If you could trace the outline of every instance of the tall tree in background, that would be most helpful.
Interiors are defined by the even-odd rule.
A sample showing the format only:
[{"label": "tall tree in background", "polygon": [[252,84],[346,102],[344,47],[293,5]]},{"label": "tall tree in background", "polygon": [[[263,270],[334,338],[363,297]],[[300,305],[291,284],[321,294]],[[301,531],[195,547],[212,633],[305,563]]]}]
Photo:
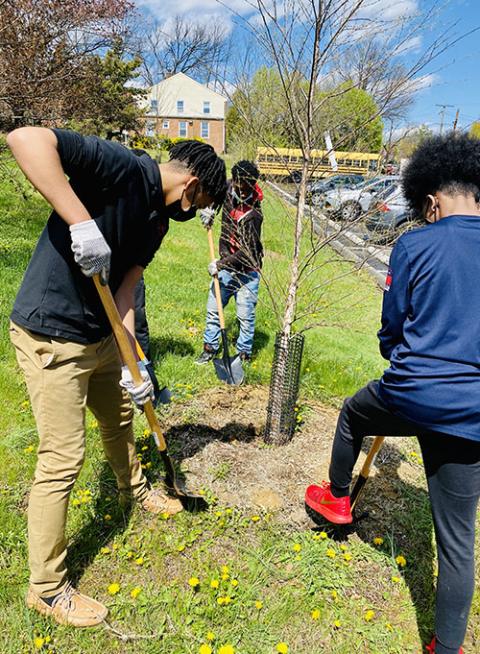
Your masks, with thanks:
[{"label": "tall tree in background", "polygon": [[0,125],[3,130],[14,126],[64,118],[64,98],[74,91],[85,72],[86,58],[109,46],[122,30],[122,22],[133,5],[129,0],[4,0],[0,5]]},{"label": "tall tree in background", "polygon": [[141,118],[145,114],[139,101],[145,96],[145,89],[134,85],[135,80],[139,77],[142,61],[139,56],[130,57],[125,55],[124,45],[121,39],[117,39],[112,47],[104,56],[94,55],[87,57],[82,68],[82,73],[71,96],[65,98],[63,113],[70,117],[70,124],[78,129],[110,138],[115,134],[120,134],[124,131],[138,131],[142,126]]},{"label": "tall tree in background", "polygon": [[136,49],[141,51],[144,62],[145,83],[152,85],[171,75],[181,72],[189,75],[201,83],[212,84],[219,80],[225,80],[225,70],[228,58],[229,44],[226,28],[219,22],[204,22],[184,16],[177,16],[164,21],[149,20],[141,29],[137,28],[136,41]]}]

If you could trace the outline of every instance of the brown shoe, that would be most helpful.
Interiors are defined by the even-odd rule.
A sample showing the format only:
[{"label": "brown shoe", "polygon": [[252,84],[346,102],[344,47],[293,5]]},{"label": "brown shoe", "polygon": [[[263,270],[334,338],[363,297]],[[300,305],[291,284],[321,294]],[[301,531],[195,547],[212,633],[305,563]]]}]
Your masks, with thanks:
[{"label": "brown shoe", "polygon": [[108,609],[99,602],[89,597],[82,594],[69,583],[60,594],[55,597],[51,606],[47,603],[30,587],[27,594],[26,603],[28,607],[36,610],[40,613],[44,615],[53,617],[59,624],[79,627],[88,627],[98,625],[107,617]]},{"label": "brown shoe", "polygon": [[150,489],[146,497],[141,503],[143,509],[154,514],[167,513],[165,514],[174,515],[183,510],[182,503],[177,499],[170,497],[163,491],[159,489]]}]

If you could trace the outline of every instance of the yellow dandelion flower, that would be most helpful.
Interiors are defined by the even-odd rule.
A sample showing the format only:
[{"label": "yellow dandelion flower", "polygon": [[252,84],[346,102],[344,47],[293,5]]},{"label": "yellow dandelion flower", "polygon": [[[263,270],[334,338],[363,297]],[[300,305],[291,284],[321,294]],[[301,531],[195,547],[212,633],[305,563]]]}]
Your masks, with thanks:
[{"label": "yellow dandelion flower", "polygon": [[110,595],[116,595],[120,590],[121,586],[117,583],[113,583],[109,585],[107,590]]},{"label": "yellow dandelion flower", "polygon": [[188,583],[191,587],[195,589],[196,588],[200,585],[200,580],[196,577],[191,577],[188,581]]},{"label": "yellow dandelion flower", "polygon": [[139,566],[142,566],[144,563],[144,559],[143,557],[139,557],[135,559],[135,564]]},{"label": "yellow dandelion flower", "polygon": [[161,519],[166,521],[167,520],[171,517],[170,513],[166,512],[164,512],[160,514],[160,517]]},{"label": "yellow dandelion flower", "polygon": [[151,433],[149,429],[144,429],[143,434],[144,437],[148,437],[150,434]]},{"label": "yellow dandelion flower", "polygon": [[107,521],[107,522],[112,520],[112,516],[109,514],[105,514],[104,516],[104,520]]},{"label": "yellow dandelion flower", "polygon": [[335,601],[338,597],[338,594],[336,590],[332,590],[331,592],[331,596]]},{"label": "yellow dandelion flower", "polygon": [[219,585],[219,580],[217,579],[212,579],[210,583],[210,587],[213,589],[218,589]]},{"label": "yellow dandelion flower", "polygon": [[221,579],[224,581],[227,581],[229,578],[229,574],[227,573],[225,573],[221,575]]},{"label": "yellow dandelion flower", "polygon": [[213,632],[209,631],[206,635],[206,639],[209,641],[211,641],[215,640],[215,634]]},{"label": "yellow dandelion flower", "polygon": [[281,642],[276,645],[276,651],[280,654],[288,654],[289,650],[288,646],[285,642]]},{"label": "yellow dandelion flower", "polygon": [[133,599],[136,599],[141,592],[142,588],[137,586],[131,590],[130,595]]},{"label": "yellow dandelion flower", "polygon": [[388,631],[393,632],[393,625],[392,627],[391,623],[386,623],[386,625],[385,625]]},{"label": "yellow dandelion flower", "polygon": [[402,555],[398,555],[395,559],[396,562],[398,566],[403,567],[405,567],[407,563],[407,562],[404,556]]},{"label": "yellow dandelion flower", "polygon": [[32,453],[34,450],[34,446],[32,445],[30,445],[24,448],[24,453]]},{"label": "yellow dandelion flower", "polygon": [[225,598],[223,596],[219,596],[217,599],[217,603],[221,606],[223,606],[225,602]]},{"label": "yellow dandelion flower", "polygon": [[339,620],[335,620],[333,624],[336,629],[340,629],[342,625],[341,621]]},{"label": "yellow dandelion flower", "polygon": [[79,506],[81,502],[80,501],[78,498],[76,498],[72,500],[72,505],[75,506]]},{"label": "yellow dandelion flower", "polygon": [[343,556],[344,560],[348,562],[352,559],[352,555],[349,553],[345,553]]},{"label": "yellow dandelion flower", "polygon": [[253,515],[252,517],[251,515],[251,521],[256,522],[260,521],[261,517],[257,515]]},{"label": "yellow dandelion flower", "polygon": [[311,613],[311,618],[316,621],[317,620],[320,618],[320,613],[319,609],[313,609]]},{"label": "yellow dandelion flower", "polygon": [[215,514],[216,517],[221,517],[223,515],[223,511],[216,511]]},{"label": "yellow dandelion flower", "polygon": [[227,565],[223,565],[221,568],[221,573],[224,574],[228,574],[229,572],[229,567]]},{"label": "yellow dandelion flower", "polygon": [[223,598],[224,600],[223,604],[226,605],[228,605],[232,600],[230,596],[226,596]]},{"label": "yellow dandelion flower", "polygon": [[375,616],[375,612],[372,610],[367,610],[364,615],[364,617],[365,621],[369,622],[373,620]]},{"label": "yellow dandelion flower", "polygon": [[319,535],[320,539],[324,540],[328,538],[328,536],[326,532],[322,531],[320,533],[319,531]]},{"label": "yellow dandelion flower", "polygon": [[259,600],[258,599],[255,603],[255,606],[257,610],[261,610],[263,607],[263,602]]},{"label": "yellow dandelion flower", "polygon": [[23,409],[28,409],[30,405],[28,400],[26,400],[22,402],[21,405]]},{"label": "yellow dandelion flower", "polygon": [[392,575],[391,580],[393,583],[397,583],[401,582],[401,578],[397,576],[393,576]]},{"label": "yellow dandelion flower", "polygon": [[342,551],[346,551],[348,549],[347,545],[343,544],[342,545],[341,543],[340,548]]},{"label": "yellow dandelion flower", "polygon": [[218,654],[235,654],[234,647],[229,644],[219,647]]},{"label": "yellow dandelion flower", "polygon": [[326,556],[330,558],[335,558],[336,554],[334,549],[330,548],[326,550]]},{"label": "yellow dandelion flower", "polygon": [[116,543],[115,542],[112,546],[112,550],[115,551],[117,551],[119,549],[119,545]]},{"label": "yellow dandelion flower", "polygon": [[41,649],[45,643],[45,639],[43,637],[37,636],[39,637],[35,637],[33,642],[36,649]]},{"label": "yellow dandelion flower", "polygon": [[199,649],[199,654],[212,654],[212,650],[210,646],[207,644],[202,644]]},{"label": "yellow dandelion flower", "polygon": [[384,543],[384,539],[381,537],[375,537],[373,540],[374,545],[379,546],[380,546]]},{"label": "yellow dandelion flower", "polygon": [[182,543],[177,546],[177,550],[178,552],[182,552],[184,551],[186,547],[185,544]]},{"label": "yellow dandelion flower", "polygon": [[111,553],[111,551],[109,547],[103,547],[100,549],[100,553],[106,555]]},{"label": "yellow dandelion flower", "polygon": [[128,559],[132,559],[134,556],[134,552],[130,550],[130,551],[127,552],[126,557]]},{"label": "yellow dandelion flower", "polygon": [[293,546],[293,551],[296,552],[300,552],[302,548],[302,546],[300,544],[296,543]]},{"label": "yellow dandelion flower", "polygon": [[319,541],[321,539],[320,534],[316,533],[315,532],[312,536],[312,539],[315,541]]},{"label": "yellow dandelion flower", "polygon": [[232,579],[231,582],[232,587],[236,588],[239,584],[238,580],[236,579]]}]

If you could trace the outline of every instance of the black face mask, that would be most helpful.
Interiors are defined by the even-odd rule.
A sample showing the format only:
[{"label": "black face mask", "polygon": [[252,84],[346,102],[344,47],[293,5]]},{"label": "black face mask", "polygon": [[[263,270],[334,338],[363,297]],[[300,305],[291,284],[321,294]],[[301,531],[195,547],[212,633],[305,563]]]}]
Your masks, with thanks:
[{"label": "black face mask", "polygon": [[195,189],[193,201],[191,207],[187,210],[182,209],[182,201],[185,190],[183,191],[180,199],[175,201],[165,207],[168,213],[168,217],[178,222],[185,222],[195,217],[198,209],[194,203],[198,188]]},{"label": "black face mask", "polygon": [[197,212],[197,207],[193,204],[189,210],[183,210],[181,204],[181,199],[179,199],[170,204],[166,206],[167,213],[169,218],[176,221],[180,222],[184,222],[194,218]]}]

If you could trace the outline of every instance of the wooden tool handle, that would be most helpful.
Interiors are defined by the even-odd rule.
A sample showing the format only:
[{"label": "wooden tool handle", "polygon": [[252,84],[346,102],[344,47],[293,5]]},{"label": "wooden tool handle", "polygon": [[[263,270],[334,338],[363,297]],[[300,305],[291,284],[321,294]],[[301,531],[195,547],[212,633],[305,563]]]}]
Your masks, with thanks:
[{"label": "wooden tool handle", "polygon": [[[220,282],[219,284],[218,274],[213,276],[214,289],[216,298],[220,327],[222,330],[225,329],[225,322],[224,317],[223,306],[221,297]],[[212,229],[210,226],[207,230],[210,254],[210,258],[212,262],[216,260]]]},{"label": "wooden tool handle", "polygon": [[[100,281],[100,277],[97,273],[93,279],[102,303],[110,323],[122,358],[131,373],[134,384],[138,385],[143,383],[143,381],[132,346],[120,316],[110,289],[108,285],[104,286]],[[166,443],[153,407],[151,400],[148,400],[143,408],[150,428],[153,433],[158,446],[160,450],[166,450]]]},{"label": "wooden tool handle", "polygon": [[374,441],[367,456],[363,465],[360,473],[363,477],[367,478],[370,474],[370,470],[376,456],[381,448],[384,441],[385,437],[381,436],[377,436]]}]

